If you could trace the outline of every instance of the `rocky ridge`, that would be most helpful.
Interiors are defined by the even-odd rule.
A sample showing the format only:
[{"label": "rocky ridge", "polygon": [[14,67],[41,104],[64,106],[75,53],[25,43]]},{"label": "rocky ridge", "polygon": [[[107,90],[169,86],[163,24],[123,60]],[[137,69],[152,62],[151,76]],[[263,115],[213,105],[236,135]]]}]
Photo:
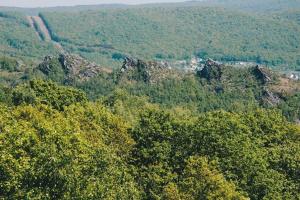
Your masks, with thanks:
[{"label": "rocky ridge", "polygon": [[266,84],[272,81],[273,78],[272,77],[273,75],[271,71],[266,68],[264,68],[258,65],[256,65],[254,69],[254,72],[258,79],[262,80],[263,83]]},{"label": "rocky ridge", "polygon": [[175,70],[173,70],[167,62],[148,61],[144,61],[144,60],[127,57],[126,57],[121,68],[119,75],[119,79],[123,80],[126,79],[130,80],[141,81],[153,84],[158,82],[164,79],[172,77],[172,73],[174,75]]},{"label": "rocky ridge", "polygon": [[88,61],[81,57],[77,55],[71,54],[61,54],[57,57],[53,56],[46,56],[43,61],[43,62],[39,64],[38,69],[44,73],[44,74],[48,74],[55,70],[54,68],[57,67],[62,69],[65,75],[65,79],[67,80],[71,80],[76,79],[80,81],[85,81],[102,73],[109,73],[112,71],[108,69],[100,66],[95,63],[91,62]]},{"label": "rocky ridge", "polygon": [[203,68],[204,69],[199,70],[197,73],[200,77],[205,78],[210,81],[214,79],[219,80],[221,79],[223,73],[223,69],[225,66],[220,63],[215,61],[211,59],[208,59],[205,64]]}]

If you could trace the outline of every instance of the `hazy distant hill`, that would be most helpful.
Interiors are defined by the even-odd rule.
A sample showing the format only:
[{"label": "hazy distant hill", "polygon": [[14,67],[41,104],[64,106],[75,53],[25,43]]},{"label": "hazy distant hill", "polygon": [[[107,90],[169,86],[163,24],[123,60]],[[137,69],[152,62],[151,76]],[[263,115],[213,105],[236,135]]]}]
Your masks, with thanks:
[{"label": "hazy distant hill", "polygon": [[291,9],[293,10],[284,11],[286,12],[281,12],[278,14],[277,15],[277,16],[282,17],[289,20],[293,21],[299,24],[300,24],[300,9]]},{"label": "hazy distant hill", "polygon": [[260,12],[284,10],[294,8],[300,8],[300,0],[207,0],[202,3],[204,4],[208,4],[213,5],[222,6],[230,8],[240,9],[250,11]]},{"label": "hazy distant hill", "polygon": [[91,10],[107,9],[112,8],[125,8],[130,7],[130,5],[124,4],[100,4],[98,5],[88,5],[68,6],[63,6],[51,7],[39,8],[41,7],[34,8],[30,8],[10,7],[6,7],[0,6],[0,11],[8,11],[19,12],[24,13],[28,15],[36,15],[40,12],[73,12]]}]

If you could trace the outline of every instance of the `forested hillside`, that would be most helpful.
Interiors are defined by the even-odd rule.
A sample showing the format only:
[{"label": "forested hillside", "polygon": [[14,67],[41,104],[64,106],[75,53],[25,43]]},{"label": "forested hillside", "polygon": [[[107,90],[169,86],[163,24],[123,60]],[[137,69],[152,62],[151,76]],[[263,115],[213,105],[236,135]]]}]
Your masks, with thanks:
[{"label": "forested hillside", "polygon": [[[112,71],[100,66],[95,66],[83,61],[76,56],[68,55],[62,55],[58,57],[47,58],[36,68],[32,71],[25,73],[24,78],[28,80],[33,79],[42,79],[55,81],[61,84],[70,85],[81,89],[85,91],[89,99],[94,100],[106,97],[121,89],[132,95],[146,97],[152,103],[160,104],[164,108],[178,107],[187,108],[193,110],[193,112],[198,113],[222,109],[228,111],[243,111],[252,110],[261,107],[269,108],[267,107],[279,108],[283,111],[286,117],[293,121],[300,119],[300,103],[299,99],[300,85],[299,81],[295,81],[290,79],[285,76],[262,67],[254,66],[243,68],[238,68],[227,65],[221,65],[213,61],[208,60],[202,69],[201,68],[193,72],[187,72],[167,66],[158,62],[138,60],[126,58],[122,66]],[[115,102],[111,98],[110,103]]]},{"label": "forested hillside", "polygon": [[263,0],[265,1],[257,0],[206,0],[200,3],[210,5],[219,6],[231,8],[239,9],[247,11],[262,13],[269,12],[274,12],[282,10],[287,10],[291,9],[300,8],[300,1],[298,0]]},{"label": "forested hillside", "polygon": [[295,22],[299,24],[300,24],[300,9],[292,9],[284,12],[280,12],[278,15],[277,13],[277,16],[282,17]]},{"label": "forested hillside", "polygon": [[107,60],[116,60],[120,58],[120,54],[152,59],[179,60],[189,59],[193,55],[197,55],[201,57],[211,57],[218,60],[229,61],[234,61],[238,60],[247,61],[251,61],[273,65],[287,65],[291,68],[295,68],[299,63],[299,59],[300,27],[293,22],[264,17],[253,14],[247,14],[237,11],[217,8],[187,7],[182,8],[176,7],[152,7],[148,8],[139,8],[123,9],[101,10],[96,12],[46,13],[42,13],[41,15],[51,31],[53,37],[56,41],[61,42],[66,49],[70,51],[79,53],[88,58],[100,62]]},{"label": "forested hillside", "polygon": [[[35,31],[40,31],[40,27],[35,24],[31,24],[26,15],[38,15],[39,12],[51,34],[53,40],[61,44],[65,50],[71,53],[77,53],[86,58],[108,67],[116,67],[120,64],[120,60],[126,55],[148,59],[168,60],[174,62],[181,60],[188,60],[193,56],[204,58],[210,57],[222,61],[249,61],[287,69],[299,69],[299,57],[300,27],[298,17],[298,2],[282,1],[278,3],[271,2],[228,1],[220,2],[190,2],[170,4],[155,4],[136,6],[117,5],[99,6],[92,7],[86,6],[68,8],[28,9],[0,8],[1,16],[1,27],[5,27],[1,33],[0,44],[0,54],[6,56],[21,57],[36,62],[46,55],[61,51],[55,47],[51,41],[41,41]],[[272,5],[279,8],[269,7],[273,12],[247,12],[247,6],[254,8],[258,7],[267,9],[267,5]]]},{"label": "forested hillside", "polygon": [[55,53],[55,49],[51,43],[46,43],[42,42],[36,34],[34,30],[31,26],[29,22],[23,14],[15,12],[2,12],[0,11],[0,57],[7,56],[21,58],[29,60],[30,59],[41,59],[44,55],[51,54]]},{"label": "forested hillside", "polygon": [[42,63],[32,70],[25,72],[21,82],[12,87],[0,86],[0,197],[4,199],[38,199],[42,198],[51,199],[193,199],[298,199],[300,194],[299,172],[300,132],[299,122],[300,114],[300,83],[262,67],[237,68],[220,64],[208,59],[203,68],[191,73],[172,68],[160,62],[138,60],[126,58],[122,66],[114,71],[110,71],[103,67],[94,65],[75,55],[61,55],[57,57],[46,57]]}]

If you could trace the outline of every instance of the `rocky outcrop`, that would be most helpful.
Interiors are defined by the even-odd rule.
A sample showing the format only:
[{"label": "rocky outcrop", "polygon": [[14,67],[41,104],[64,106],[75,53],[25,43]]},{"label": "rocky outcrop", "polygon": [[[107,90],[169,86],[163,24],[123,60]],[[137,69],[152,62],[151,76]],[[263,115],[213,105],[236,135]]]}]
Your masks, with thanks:
[{"label": "rocky outcrop", "polygon": [[125,57],[121,70],[123,72],[130,69],[136,69],[140,68],[151,69],[162,69],[162,70],[166,69],[170,69],[170,67],[168,63],[167,62],[147,61],[149,62],[138,59],[130,58],[131,57]]},{"label": "rocky outcrop", "polygon": [[65,79],[66,81],[73,80],[75,79],[80,81],[84,81],[96,76],[101,73],[109,71],[104,68],[94,63],[90,62],[89,62],[83,58],[77,55],[69,54],[60,54],[58,57],[48,56],[45,57],[43,61],[39,66],[38,69],[47,75],[54,71],[61,71],[64,73]]},{"label": "rocky outcrop", "polygon": [[208,59],[205,64],[202,70],[201,70],[197,73],[200,77],[205,78],[210,81],[216,79],[216,80],[220,80],[222,76],[222,69],[224,66],[222,64],[211,59]]},{"label": "rocky outcrop", "polygon": [[123,63],[121,70],[121,72],[124,72],[130,69],[133,69],[137,67],[138,65],[138,60],[134,59],[135,58],[125,57]]},{"label": "rocky outcrop", "polygon": [[279,104],[281,100],[280,98],[268,89],[265,89],[263,93],[263,101],[269,105],[270,105],[274,106]]},{"label": "rocky outcrop", "polygon": [[125,78],[129,80],[141,81],[151,83],[155,83],[170,76],[172,71],[171,68],[167,62],[145,61],[138,59],[137,59],[126,57],[124,60],[123,64],[120,71],[120,79],[125,79]]},{"label": "rocky outcrop", "polygon": [[[58,59],[52,56],[45,56],[43,62],[38,65],[37,70],[41,71],[43,74],[48,75],[52,73],[50,72],[58,71],[62,71],[62,68],[61,67],[59,61],[58,63]],[[60,68],[61,70],[59,70]]]},{"label": "rocky outcrop", "polygon": [[272,81],[272,75],[271,71],[266,68],[261,67],[257,65],[254,69],[254,72],[255,76],[265,84],[266,84]]},{"label": "rocky outcrop", "polygon": [[94,63],[89,62],[77,55],[64,54],[60,54],[58,59],[62,66],[64,70],[67,75],[73,77],[77,77],[81,79],[88,79],[96,76],[102,72],[103,72],[103,68]]}]

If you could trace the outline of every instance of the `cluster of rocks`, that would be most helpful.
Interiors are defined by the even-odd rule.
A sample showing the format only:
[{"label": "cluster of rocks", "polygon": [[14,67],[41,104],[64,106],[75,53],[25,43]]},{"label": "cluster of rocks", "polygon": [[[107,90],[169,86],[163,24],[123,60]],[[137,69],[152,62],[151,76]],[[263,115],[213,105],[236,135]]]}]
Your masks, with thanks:
[{"label": "cluster of rocks", "polygon": [[202,70],[201,70],[197,72],[199,76],[205,78],[210,81],[214,79],[219,80],[221,79],[223,71],[222,68],[223,70],[224,65],[211,59],[208,59],[205,64]]},{"label": "cluster of rocks", "polygon": [[121,70],[121,72],[124,72],[130,69],[142,68],[159,69],[171,69],[171,68],[167,62],[163,62],[149,61],[148,62],[138,59],[127,57],[125,57],[124,60]]},{"label": "cluster of rocks", "polygon": [[158,81],[167,77],[168,77],[169,73],[171,70],[171,68],[167,62],[146,61],[145,61],[138,59],[128,57],[124,57],[124,61],[120,71],[122,73],[119,75],[124,76],[125,73],[127,78],[127,79],[132,80],[142,81],[152,83],[154,83]]},{"label": "cluster of rocks", "polygon": [[84,81],[96,76],[106,70],[104,68],[94,63],[90,62],[89,62],[83,58],[77,55],[69,54],[60,54],[58,57],[48,56],[45,57],[43,61],[39,66],[39,68],[43,73],[48,74],[52,69],[53,71],[53,64],[51,63],[56,63],[60,65],[60,66],[63,70],[66,76],[66,79],[72,79],[76,78]]},{"label": "cluster of rocks", "polygon": [[121,72],[124,72],[130,69],[136,68],[138,65],[138,60],[133,58],[125,57],[124,60],[123,64],[121,68]]},{"label": "cluster of rocks", "polygon": [[269,105],[275,106],[276,105],[280,103],[281,101],[281,99],[276,95],[268,89],[266,87],[264,90],[263,97],[263,101]]},{"label": "cluster of rocks", "polygon": [[36,69],[47,75],[48,75],[52,72],[50,71],[53,71],[53,63],[55,63],[56,59],[52,56],[48,56],[50,55],[46,56],[45,56],[43,60],[38,66]]},{"label": "cluster of rocks", "polygon": [[257,65],[254,70],[254,72],[258,79],[262,80],[264,84],[269,83],[271,80],[272,82],[272,75],[270,71],[266,68],[261,67]]},{"label": "cluster of rocks", "polygon": [[272,90],[268,89],[267,84],[270,84],[273,80],[274,79],[273,74],[269,69],[256,65],[254,69],[254,74],[258,80],[260,80],[264,85],[263,94],[262,98],[263,102],[269,105],[274,106],[278,105],[281,101],[281,98],[277,95],[279,94],[274,93]]},{"label": "cluster of rocks", "polygon": [[77,55],[64,54],[60,54],[58,59],[62,66],[65,72],[69,75],[74,77],[78,77],[81,79],[88,79],[96,76],[102,72],[103,70],[103,68],[94,63],[89,62]]}]

